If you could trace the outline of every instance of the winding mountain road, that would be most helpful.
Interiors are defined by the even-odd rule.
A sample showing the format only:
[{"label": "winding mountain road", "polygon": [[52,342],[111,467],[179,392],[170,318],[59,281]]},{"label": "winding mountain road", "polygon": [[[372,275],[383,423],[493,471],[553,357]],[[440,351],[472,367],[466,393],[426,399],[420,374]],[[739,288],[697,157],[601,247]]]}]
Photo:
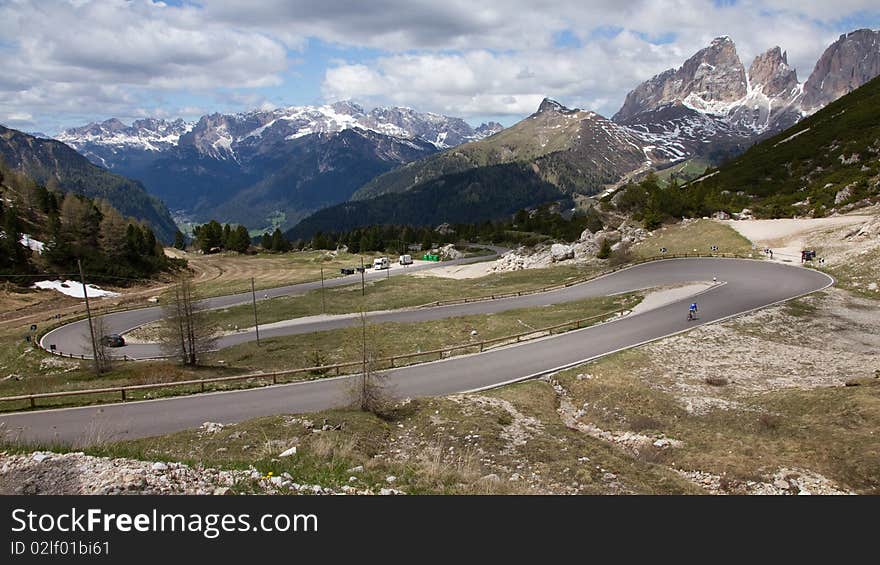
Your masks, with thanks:
[{"label": "winding mountain road", "polygon": [[[385,312],[369,316],[372,322],[394,321],[411,322],[558,303],[661,286],[711,280],[716,276],[719,283],[700,294],[700,320],[690,322],[685,318],[691,296],[659,308],[576,331],[480,353],[386,371],[388,385],[398,397],[430,396],[482,389],[546,374],[630,347],[826,288],[834,283],[832,278],[816,270],[755,260],[708,258],[662,260],[638,265],[566,289],[527,296],[453,306]],[[83,445],[99,442],[153,436],[196,427],[206,421],[235,422],[266,415],[316,411],[348,404],[351,376],[268,387],[108,405],[0,415],[0,423],[11,440],[38,442],[61,442]],[[353,320],[339,319],[277,328],[284,333],[332,329],[337,324],[351,324]],[[229,300],[229,304],[240,303],[243,295],[212,300]]]},{"label": "winding mountain road", "polygon": [[[53,344],[57,352],[92,359],[92,351],[87,320],[83,319],[57,328],[45,334],[40,341],[41,346],[48,351]],[[163,314],[163,306],[156,306],[102,315],[105,334],[123,334],[143,325],[160,320]],[[398,276],[440,267],[468,264],[493,259],[493,255],[467,257],[440,263],[423,262],[405,267],[394,265],[394,269],[376,271],[368,266],[363,276],[367,282],[392,276]],[[138,360],[166,357],[158,344],[132,343],[118,349],[111,349],[110,353],[115,356]],[[296,296],[321,288],[321,281],[313,281],[258,291],[258,301],[286,296]],[[198,303],[206,309],[218,309],[252,303],[252,294],[247,292],[237,294],[204,299]],[[217,349],[257,339],[254,331],[222,337],[218,340]],[[361,278],[359,272],[353,275],[324,279],[324,288],[330,288],[360,283]],[[261,337],[273,337],[300,332],[294,331],[260,330]],[[497,255],[507,251],[505,248],[483,245]],[[342,326],[330,324],[325,330]]]}]

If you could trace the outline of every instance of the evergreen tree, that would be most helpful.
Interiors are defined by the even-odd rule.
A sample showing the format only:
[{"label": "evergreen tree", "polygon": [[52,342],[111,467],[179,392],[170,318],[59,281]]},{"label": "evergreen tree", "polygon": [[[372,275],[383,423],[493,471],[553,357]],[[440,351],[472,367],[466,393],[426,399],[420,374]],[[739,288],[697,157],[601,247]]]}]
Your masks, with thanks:
[{"label": "evergreen tree", "polygon": [[19,274],[29,272],[29,263],[30,249],[20,244],[22,236],[20,229],[20,223],[17,210],[13,207],[7,207],[3,214],[3,235],[0,239],[0,270],[8,274]]},{"label": "evergreen tree", "polygon": [[178,229],[175,234],[175,238],[174,245],[175,248],[181,250],[185,249],[185,242],[184,235],[182,231]]},{"label": "evergreen tree", "polygon": [[602,259],[606,259],[610,257],[611,253],[611,245],[610,241],[607,237],[604,238],[599,251],[597,254],[597,258]]},{"label": "evergreen tree", "polygon": [[235,230],[231,230],[228,238],[227,249],[233,251],[240,253],[245,253],[250,246],[250,236],[248,230],[244,226],[238,225]]},{"label": "evergreen tree", "polygon": [[223,247],[223,228],[216,220],[212,220],[206,224],[194,227],[194,233],[196,240],[196,246],[204,253],[209,253],[216,248],[219,249]]},{"label": "evergreen tree", "polygon": [[276,228],[272,235],[272,242],[271,247],[273,251],[282,252],[286,252],[290,250],[290,243],[284,236],[280,229]]}]

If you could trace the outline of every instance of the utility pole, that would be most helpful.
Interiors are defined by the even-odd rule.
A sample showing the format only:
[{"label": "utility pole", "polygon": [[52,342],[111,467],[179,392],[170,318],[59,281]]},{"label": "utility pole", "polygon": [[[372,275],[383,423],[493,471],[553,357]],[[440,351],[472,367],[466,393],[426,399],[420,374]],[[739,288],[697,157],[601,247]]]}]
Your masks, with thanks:
[{"label": "utility pole", "polygon": [[95,366],[95,371],[96,375],[99,375],[101,371],[100,362],[98,358],[97,349],[92,319],[90,311],[90,307],[82,265],[79,259],[77,261],[84,295],[87,312],[88,323],[90,331],[91,343],[93,351],[93,355]]},{"label": "utility pole", "polygon": [[364,264],[363,257],[361,257],[361,265],[362,285],[362,296],[366,295],[365,294],[365,269]]},{"label": "utility pole", "polygon": [[255,295],[255,282],[253,276],[251,281],[252,285],[252,300],[254,316],[256,336],[257,346],[260,347],[259,329],[258,324],[257,311]]},{"label": "utility pole", "polygon": [[325,300],[324,289],[324,283],[323,266],[321,266],[321,288],[322,310],[322,314],[326,314]]}]

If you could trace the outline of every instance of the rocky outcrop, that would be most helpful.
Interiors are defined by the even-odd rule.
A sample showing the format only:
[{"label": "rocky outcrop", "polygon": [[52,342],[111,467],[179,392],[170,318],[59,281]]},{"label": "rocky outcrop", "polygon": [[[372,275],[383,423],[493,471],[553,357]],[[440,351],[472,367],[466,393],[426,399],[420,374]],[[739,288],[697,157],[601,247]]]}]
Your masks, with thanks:
[{"label": "rocky outcrop", "polygon": [[840,36],[838,40],[827,48],[817,63],[812,73],[804,85],[803,107],[808,111],[814,111],[861,86],[880,74],[880,31],[861,29]]},{"label": "rocky outcrop", "polygon": [[771,98],[791,94],[799,85],[796,71],[788,65],[787,54],[777,46],[757,56],[751,65],[748,72],[750,87]]},{"label": "rocky outcrop", "polygon": [[691,156],[702,156],[714,162],[740,154],[757,140],[791,127],[806,115],[862,85],[880,73],[880,32],[859,30],[843,36],[826,51],[807,83],[799,83],[796,71],[788,65],[786,53],[778,46],[757,55],[746,74],[731,39],[721,37],[692,57],[680,69],[669,69],[638,86],[628,95],[624,104],[612,120],[633,130],[651,150],[648,154],[652,160],[678,161]]},{"label": "rocky outcrop", "polygon": [[716,103],[728,103],[738,100],[747,94],[747,87],[745,70],[736,51],[734,43],[728,36],[716,38],[708,47],[701,50],[689,59],[677,70],[670,69],[654,77],[628,94],[623,106],[612,119],[617,122],[624,122],[642,112],[653,110],[670,103],[681,102],[707,108]]},{"label": "rocky outcrop", "polygon": [[446,244],[439,248],[438,254],[442,260],[453,260],[461,258],[465,255],[456,249],[453,244]]},{"label": "rocky outcrop", "polygon": [[287,472],[275,477],[272,473],[263,474],[254,468],[239,470],[227,470],[169,462],[150,462],[131,459],[96,457],[77,452],[71,453],[37,452],[27,454],[8,454],[4,452],[0,454],[0,495],[100,495],[131,494],[154,495],[180,494],[197,495],[226,495],[241,492],[268,494],[298,494],[321,495],[346,494],[405,494],[400,490],[384,488],[357,488],[347,485],[335,488],[314,484],[297,483]]},{"label": "rocky outcrop", "polygon": [[506,272],[537,268],[545,268],[557,263],[564,263],[569,262],[586,264],[601,261],[596,257],[603,243],[607,239],[612,242],[614,250],[637,243],[643,240],[649,235],[648,231],[636,225],[624,222],[616,229],[601,230],[593,233],[588,230],[583,232],[578,240],[570,244],[555,243],[551,245],[540,245],[530,248],[523,247],[510,251],[494,262],[491,268],[492,272]]},{"label": "rocky outcrop", "polygon": [[576,113],[580,110],[575,109],[571,109],[552,99],[548,98],[544,98],[538,108],[536,114],[540,114],[554,112],[564,114],[571,114]]}]

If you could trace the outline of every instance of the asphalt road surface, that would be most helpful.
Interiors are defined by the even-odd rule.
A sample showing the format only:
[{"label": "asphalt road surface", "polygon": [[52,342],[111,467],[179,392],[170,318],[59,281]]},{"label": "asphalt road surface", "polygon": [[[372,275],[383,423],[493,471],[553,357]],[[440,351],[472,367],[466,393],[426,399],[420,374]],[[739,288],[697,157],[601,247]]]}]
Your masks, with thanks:
[{"label": "asphalt road surface", "polygon": [[[639,265],[564,290],[507,299],[447,307],[387,313],[371,317],[373,321],[416,321],[568,301],[665,285],[711,280],[717,276],[718,284],[701,293],[698,299],[700,319],[688,322],[686,313],[693,296],[641,314],[622,317],[601,325],[481,353],[450,358],[441,361],[386,371],[388,387],[399,398],[446,394],[488,388],[542,375],[620,350],[822,289],[834,282],[828,275],[806,268],[752,260],[700,258],[663,260]],[[21,441],[62,442],[79,445],[159,435],[197,427],[207,421],[229,423],[274,414],[311,412],[349,404],[352,376],[276,386],[109,405],[0,415],[0,421],[9,439]],[[714,355],[710,349],[704,355]]]}]

